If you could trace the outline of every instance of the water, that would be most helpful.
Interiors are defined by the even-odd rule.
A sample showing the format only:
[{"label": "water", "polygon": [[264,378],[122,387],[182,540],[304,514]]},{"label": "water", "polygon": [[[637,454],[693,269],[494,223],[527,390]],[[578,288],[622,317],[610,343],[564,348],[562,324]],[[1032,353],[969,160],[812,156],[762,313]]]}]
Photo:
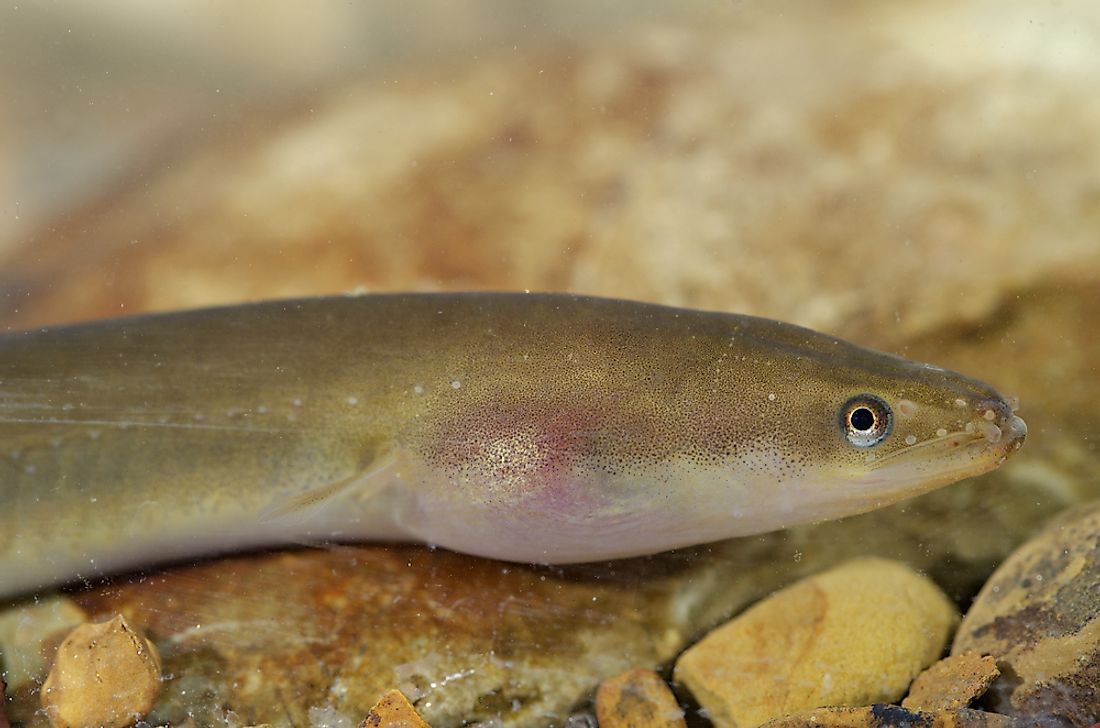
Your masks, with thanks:
[{"label": "water", "polygon": [[[853,557],[873,555],[905,562],[933,580],[963,613],[998,564],[1056,513],[1099,496],[1097,436],[1100,432],[1100,246],[1096,245],[1099,114],[1093,97],[1100,71],[1099,12],[1088,2],[1054,6],[974,0],[950,6],[708,4],[566,3],[537,9],[484,0],[470,4],[274,12],[247,4],[224,10],[183,2],[146,7],[118,4],[91,15],[76,4],[0,10],[0,200],[0,326],[15,330],[150,311],[358,290],[562,290],[769,316],[979,377],[1019,400],[1030,430],[1026,447],[998,471],[865,516],[625,562],[568,567],[508,566],[410,545],[319,544],[285,551],[230,555],[72,590],[38,608],[17,606],[0,618],[0,643],[12,719],[43,725],[36,689],[47,668],[38,648],[78,621],[123,611],[156,641],[164,661],[164,692],[148,722],[323,724],[361,719],[385,689],[400,687],[435,728],[472,721],[504,726],[562,725],[588,710],[600,680],[633,667],[655,667],[666,680],[679,652],[708,631],[781,587]],[[345,404],[361,411],[364,394],[351,391]]]}]

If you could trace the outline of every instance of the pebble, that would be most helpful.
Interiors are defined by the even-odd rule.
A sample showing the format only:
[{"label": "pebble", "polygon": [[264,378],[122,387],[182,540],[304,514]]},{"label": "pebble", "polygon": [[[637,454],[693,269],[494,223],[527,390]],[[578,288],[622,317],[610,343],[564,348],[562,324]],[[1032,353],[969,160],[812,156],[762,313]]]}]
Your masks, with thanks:
[{"label": "pebble", "polygon": [[977,710],[964,709],[956,711],[912,711],[896,705],[879,704],[865,707],[830,707],[795,716],[785,717],[766,723],[764,728],[1032,728],[1011,717]]},{"label": "pebble", "polygon": [[986,582],[963,621],[951,652],[957,654],[974,649],[994,656],[1003,674],[994,681],[983,700],[989,709],[1048,725],[1089,727],[1100,721],[1100,501],[1095,501],[1063,513],[1012,554]]},{"label": "pebble", "polygon": [[600,728],[685,728],[684,713],[666,683],[652,670],[637,667],[602,682],[596,693],[596,715]]},{"label": "pebble", "polygon": [[72,631],[60,645],[52,668],[41,690],[41,701],[53,728],[81,728],[85,726],[101,726],[105,728],[123,728],[144,717],[151,709],[161,689],[160,657],[152,643],[132,628],[121,615],[107,622],[83,624]]},{"label": "pebble", "polygon": [[89,619],[87,613],[65,596],[50,596],[0,612],[0,653],[3,657],[5,676],[12,694],[27,684],[40,683],[45,677],[49,668],[49,656],[64,635]]},{"label": "pebble", "polygon": [[970,651],[944,658],[920,674],[912,684],[909,694],[902,703],[902,707],[912,710],[934,711],[956,710],[967,707],[971,702],[983,695],[991,683],[1000,673],[993,658],[975,651]]},{"label": "pebble", "polygon": [[675,680],[688,688],[718,728],[754,727],[772,719],[823,706],[858,706],[900,699],[916,675],[939,658],[959,617],[953,605],[934,583],[900,563],[878,558],[860,558],[800,581],[767,598],[713,632],[682,655],[675,666]]},{"label": "pebble", "polygon": [[375,704],[357,728],[430,728],[417,712],[415,708],[400,690],[392,689],[385,693]]}]

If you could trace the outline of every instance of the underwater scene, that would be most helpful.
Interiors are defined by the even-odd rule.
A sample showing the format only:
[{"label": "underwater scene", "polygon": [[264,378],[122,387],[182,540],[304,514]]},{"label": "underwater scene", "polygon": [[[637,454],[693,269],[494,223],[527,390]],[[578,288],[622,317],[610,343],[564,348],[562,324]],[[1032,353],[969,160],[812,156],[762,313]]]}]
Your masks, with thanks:
[{"label": "underwater scene", "polygon": [[61,1],[0,10],[0,728],[295,726],[303,728],[800,728],[804,727],[1095,728],[1100,724],[1100,94],[1100,6],[1078,0],[899,3],[747,0],[297,4]]}]

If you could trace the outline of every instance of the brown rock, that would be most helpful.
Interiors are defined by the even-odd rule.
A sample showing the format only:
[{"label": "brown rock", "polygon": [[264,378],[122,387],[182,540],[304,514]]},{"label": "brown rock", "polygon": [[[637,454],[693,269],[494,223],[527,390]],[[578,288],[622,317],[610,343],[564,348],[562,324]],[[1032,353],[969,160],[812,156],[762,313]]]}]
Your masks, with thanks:
[{"label": "brown rock", "polygon": [[[561,721],[606,678],[636,665],[670,662],[712,607],[701,601],[688,608],[678,606],[712,558],[696,551],[608,564],[551,569],[496,562],[411,546],[375,546],[237,556],[79,595],[93,614],[115,607],[165,638],[166,672],[174,675],[149,721],[174,722],[192,712],[200,722],[213,721],[227,705],[245,722],[310,724],[313,711],[329,705],[331,714],[358,721],[383,692],[395,686],[416,703],[418,711],[433,726],[455,726],[470,722],[538,726]],[[743,564],[755,577],[721,588],[745,592],[738,600],[750,600],[790,576],[772,567]],[[749,562],[768,543],[747,543],[742,557]],[[700,598],[715,587],[698,586]]]},{"label": "brown rock", "polygon": [[956,655],[950,656],[934,664],[918,676],[911,686],[908,694],[901,706],[911,710],[932,711],[946,711],[964,708],[984,693],[992,681],[1000,674],[992,657],[983,655],[973,650]]},{"label": "brown rock", "polygon": [[790,713],[823,706],[858,705],[900,698],[916,674],[936,660],[942,652],[958,617],[953,605],[933,583],[900,563],[874,558],[858,559],[801,581],[773,595],[711,633],[677,660],[675,679],[687,687],[719,728],[747,728]]},{"label": "brown rock", "polygon": [[685,726],[684,713],[666,683],[652,670],[636,668],[604,681],[596,693],[596,714],[600,728],[681,728]]},{"label": "brown rock", "polygon": [[73,630],[59,648],[52,668],[42,688],[41,701],[53,726],[57,728],[82,728],[88,726],[119,728],[130,725],[148,713],[161,689],[160,659],[156,648],[133,629],[121,615],[108,622],[85,624]]},{"label": "brown rock", "polygon": [[764,724],[764,728],[984,728],[1035,728],[1011,717],[987,712],[965,709],[954,711],[919,711],[906,709],[895,705],[875,705],[863,707],[832,707],[819,709],[808,713],[776,719]]},{"label": "brown rock", "polygon": [[417,712],[415,708],[401,691],[394,689],[387,692],[377,701],[368,714],[357,728],[430,728]]},{"label": "brown rock", "polygon": [[995,656],[1002,674],[991,686],[984,701],[991,709],[1046,724],[1088,727],[1100,720],[1100,525],[1100,500],[1071,510],[1055,520],[1008,558],[987,582],[964,619],[953,647],[954,654],[976,649]]}]

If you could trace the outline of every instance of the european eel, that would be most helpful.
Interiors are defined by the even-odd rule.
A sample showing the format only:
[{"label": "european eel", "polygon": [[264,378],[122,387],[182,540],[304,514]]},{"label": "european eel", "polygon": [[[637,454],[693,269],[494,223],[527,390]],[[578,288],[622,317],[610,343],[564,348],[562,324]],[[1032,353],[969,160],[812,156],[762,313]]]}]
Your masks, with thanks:
[{"label": "european eel", "polygon": [[1027,426],[995,389],[965,376],[864,348],[796,326],[762,318],[563,294],[479,293],[371,295],[277,301],[121,319],[0,335],[0,598],[175,559],[304,541],[418,541],[488,558],[537,563],[569,563],[629,557],[862,513],[995,468],[1023,444]]}]

